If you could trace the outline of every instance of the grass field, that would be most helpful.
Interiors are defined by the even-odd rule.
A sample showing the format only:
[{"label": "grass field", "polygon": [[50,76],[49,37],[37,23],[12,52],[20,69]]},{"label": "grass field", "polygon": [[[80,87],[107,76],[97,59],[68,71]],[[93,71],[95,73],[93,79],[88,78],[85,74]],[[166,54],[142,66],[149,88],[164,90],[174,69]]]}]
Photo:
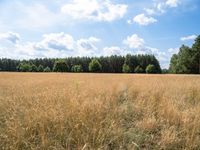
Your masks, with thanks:
[{"label": "grass field", "polygon": [[48,74],[30,73],[0,73],[0,149],[76,149],[80,150],[93,149],[200,149],[200,76],[166,75],[136,75],[92,74],[57,74],[52,73]]}]

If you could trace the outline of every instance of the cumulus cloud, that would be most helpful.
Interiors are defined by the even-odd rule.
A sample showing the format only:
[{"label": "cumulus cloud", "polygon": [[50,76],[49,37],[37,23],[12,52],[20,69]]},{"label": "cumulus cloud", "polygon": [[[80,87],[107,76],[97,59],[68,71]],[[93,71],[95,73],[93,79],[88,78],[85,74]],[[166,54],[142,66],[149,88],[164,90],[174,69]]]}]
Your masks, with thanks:
[{"label": "cumulus cloud", "polygon": [[118,55],[123,55],[127,53],[127,52],[119,47],[115,46],[111,46],[113,47],[105,47],[103,50],[103,55],[105,56]]},{"label": "cumulus cloud", "polygon": [[167,0],[166,2],[166,6],[167,5],[170,7],[177,7],[180,2],[180,0]]},{"label": "cumulus cloud", "polygon": [[184,41],[188,41],[193,40],[197,38],[197,35],[188,35],[190,36],[181,37],[181,39],[179,40]]},{"label": "cumulus cloud", "polygon": [[0,33],[0,41],[5,41],[5,40],[10,42],[14,44],[18,43],[20,39],[20,37],[18,33],[12,32],[8,32],[4,33]]},{"label": "cumulus cloud", "polygon": [[43,35],[43,40],[40,42],[34,44],[34,48],[40,50],[46,50],[51,49],[60,50],[64,50],[68,51],[74,49],[74,40],[72,36],[68,34],[66,34],[62,32],[60,33],[55,33],[47,34]]},{"label": "cumulus cloud", "polygon": [[169,47],[168,52],[172,54],[177,54],[179,52],[179,48],[170,48]]},{"label": "cumulus cloud", "polygon": [[[0,51],[1,57],[5,57],[17,59],[26,59],[35,58],[54,57],[52,58],[58,57],[60,58],[72,56],[94,56],[98,54],[99,53],[98,48],[96,45],[101,40],[95,37],[84,38],[76,40],[70,35],[62,32],[60,33],[56,33],[44,34],[42,37],[41,41],[37,42],[26,42],[18,41],[20,36],[16,33],[11,35],[12,31],[8,34],[1,34],[0,37],[1,40],[8,40],[9,42],[5,45],[0,42]],[[19,38],[14,38],[15,36]]]},{"label": "cumulus cloud", "polygon": [[77,45],[78,55],[81,56],[95,56],[93,55],[97,54],[98,49],[95,44],[101,41],[99,40],[101,39],[99,39],[95,37],[91,37],[87,39],[81,39],[77,41]]},{"label": "cumulus cloud", "polygon": [[149,15],[151,15],[155,14],[155,10],[153,9],[148,8],[144,8],[145,12]]},{"label": "cumulus cloud", "polygon": [[127,8],[128,6],[124,4],[114,4],[109,0],[101,0],[103,1],[97,0],[74,0],[70,3],[68,3],[64,5],[61,9],[61,11],[62,13],[72,17],[72,18],[77,19],[86,19],[98,21],[112,21],[123,17],[127,11]]},{"label": "cumulus cloud", "polygon": [[144,39],[140,38],[137,34],[133,34],[132,36],[129,36],[122,42],[126,45],[130,47],[128,48],[138,48],[143,46],[145,42],[144,43]]},{"label": "cumulus cloud", "polygon": [[160,15],[166,12],[169,8],[173,8],[178,7],[179,4],[181,4],[180,0],[154,0],[153,3],[152,7],[146,8],[144,8],[144,12],[138,15],[133,18],[133,22],[129,20],[127,21],[129,24],[134,22],[139,24],[142,25],[148,25],[156,22],[159,21],[152,16],[159,15]]},{"label": "cumulus cloud", "polygon": [[133,18],[133,21],[141,25],[147,25],[157,22],[157,20],[155,18],[146,16],[145,14],[140,14],[136,16]]}]

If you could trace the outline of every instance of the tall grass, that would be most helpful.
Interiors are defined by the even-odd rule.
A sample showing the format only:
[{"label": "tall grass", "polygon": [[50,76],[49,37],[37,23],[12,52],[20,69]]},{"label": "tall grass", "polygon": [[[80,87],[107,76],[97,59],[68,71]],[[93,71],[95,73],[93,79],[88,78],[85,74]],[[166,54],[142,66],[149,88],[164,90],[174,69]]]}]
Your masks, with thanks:
[{"label": "tall grass", "polygon": [[122,75],[88,74],[45,74],[13,73],[0,73],[0,149],[76,149],[80,150],[93,149],[200,149],[200,77],[196,76],[155,75]]}]

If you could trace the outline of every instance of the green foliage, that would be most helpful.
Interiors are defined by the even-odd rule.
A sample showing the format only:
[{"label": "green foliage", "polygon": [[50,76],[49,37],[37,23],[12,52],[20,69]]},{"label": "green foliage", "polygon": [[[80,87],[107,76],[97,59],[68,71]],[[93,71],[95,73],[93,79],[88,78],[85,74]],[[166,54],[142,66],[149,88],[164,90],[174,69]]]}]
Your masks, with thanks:
[{"label": "green foliage", "polygon": [[125,62],[124,63],[129,66],[130,72],[134,72],[134,70],[138,64],[138,59],[136,59],[140,56],[136,56],[128,54],[127,53],[125,60]]},{"label": "green foliage", "polygon": [[123,66],[123,73],[131,73],[131,69],[130,69],[129,65],[125,64]]},{"label": "green foliage", "polygon": [[[54,71],[63,72],[69,71],[70,72],[89,72],[89,65],[91,62],[93,58],[87,57],[67,57],[69,58],[60,59],[56,59],[52,58],[50,59],[46,58],[42,59],[35,58],[37,59],[23,60],[18,60],[4,59],[0,59],[0,65],[1,71],[24,71],[31,72],[29,71],[36,72],[41,71],[41,73],[44,69],[44,68],[49,67],[51,71],[54,69]],[[161,71],[159,63],[155,56],[151,55],[132,55],[128,54],[126,57],[122,56],[113,55],[113,56],[104,56],[97,58],[96,58],[100,64],[101,67],[97,67],[97,70],[93,72],[114,73],[121,73],[123,72],[123,65],[125,64],[129,66],[130,70],[128,69],[128,72],[133,73],[136,67],[139,66],[144,70],[143,73],[145,73],[145,69],[149,64],[153,64],[156,68],[156,73],[161,73]],[[57,61],[61,61],[64,62],[64,66],[68,66],[60,70],[59,68],[63,68],[61,67],[56,67],[59,65],[56,65]],[[76,66],[74,71],[74,65],[79,65],[83,68],[81,70],[80,67]],[[20,67],[19,63],[20,64],[22,65],[20,69],[19,67]],[[24,67],[22,64],[26,65]],[[37,70],[36,69],[36,65],[37,67],[38,65]],[[124,70],[126,73],[127,71]],[[43,65],[43,69],[42,68]]]},{"label": "green foliage", "polygon": [[19,60],[15,60],[3,58],[1,59],[0,60],[0,70],[3,71],[18,71],[17,65],[18,67],[20,63],[20,61]]},{"label": "green foliage", "polygon": [[74,65],[73,67],[72,65],[71,71],[74,72],[83,72],[83,69],[81,65]]},{"label": "green foliage", "polygon": [[53,69],[54,72],[67,72],[69,67],[68,68],[68,64],[63,60],[59,60],[55,62]]},{"label": "green foliage", "polygon": [[39,65],[38,70],[37,68],[38,72],[44,72],[44,67],[41,65]]},{"label": "green foliage", "polygon": [[162,69],[162,74],[168,74],[169,72],[169,70],[167,69]]},{"label": "green foliage", "polygon": [[30,65],[30,70],[28,71],[33,72],[37,72],[38,70],[37,66],[33,64]]},{"label": "green foliage", "polygon": [[51,69],[48,67],[47,66],[44,70],[44,72],[51,72]]},{"label": "green foliage", "polygon": [[141,68],[143,67],[137,66],[134,71],[136,73],[144,73],[144,70]]},{"label": "green foliage", "polygon": [[196,73],[200,74],[200,34],[195,40],[195,42],[192,47],[192,64],[194,69],[193,72]]},{"label": "green foliage", "polygon": [[90,62],[89,67],[89,71],[92,72],[101,72],[102,68],[102,66],[97,59],[94,59]]},{"label": "green foliage", "polygon": [[195,41],[195,42],[192,46],[192,48],[188,47],[189,46],[182,45],[179,50],[179,52],[178,54],[174,54],[171,59],[170,63],[170,67],[169,69],[171,73],[180,73],[195,74],[199,74],[200,72],[200,36],[198,36]]},{"label": "green foliage", "polygon": [[146,73],[151,74],[153,74],[157,72],[155,66],[151,64],[149,64],[146,68]]},{"label": "green foliage", "polygon": [[123,67],[122,69],[124,62],[124,58],[125,57],[121,56],[113,55],[115,56],[110,56],[102,57],[98,58],[98,60],[102,66],[102,68],[101,72],[108,73],[122,73]]},{"label": "green foliage", "polygon": [[[27,63],[22,62],[22,63],[19,64],[18,67],[17,67],[20,72],[31,72],[34,67],[34,66],[31,65]],[[37,70],[37,69],[36,68],[36,70]]]}]

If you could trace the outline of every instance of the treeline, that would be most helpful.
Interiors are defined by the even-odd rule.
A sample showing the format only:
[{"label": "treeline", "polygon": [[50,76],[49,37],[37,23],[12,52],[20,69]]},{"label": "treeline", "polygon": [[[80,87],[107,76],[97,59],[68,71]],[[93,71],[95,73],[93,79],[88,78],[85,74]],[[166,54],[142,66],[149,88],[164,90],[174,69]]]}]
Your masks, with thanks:
[{"label": "treeline", "polygon": [[200,74],[200,36],[198,36],[195,40],[194,44],[190,47],[183,45],[181,46],[178,54],[174,54],[171,59],[170,63],[170,67],[169,69],[170,73],[187,74]]},{"label": "treeline", "polygon": [[106,57],[70,57],[62,59],[47,58],[41,59],[20,60],[4,59],[0,59],[0,71],[26,72],[91,72],[112,73],[161,73],[161,70],[160,65],[158,61],[154,55],[132,55],[128,54],[127,56],[115,56],[117,55]]}]

